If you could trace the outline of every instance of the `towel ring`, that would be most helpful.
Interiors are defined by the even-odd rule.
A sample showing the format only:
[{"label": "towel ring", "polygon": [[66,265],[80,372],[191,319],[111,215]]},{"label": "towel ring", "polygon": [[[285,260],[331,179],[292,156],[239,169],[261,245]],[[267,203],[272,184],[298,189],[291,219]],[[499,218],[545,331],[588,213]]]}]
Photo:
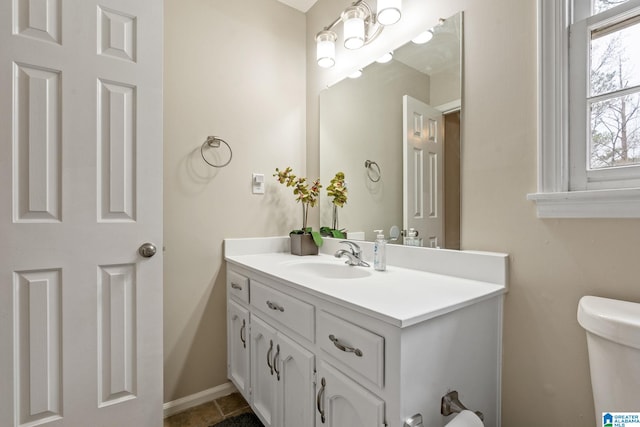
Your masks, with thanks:
[{"label": "towel ring", "polygon": [[[364,165],[367,170],[367,174],[369,179],[373,182],[378,182],[381,178],[381,170],[379,165],[374,161],[366,160]],[[375,173],[374,177],[372,177],[371,173]]]},{"label": "towel ring", "polygon": [[[214,136],[208,136],[204,143],[202,145],[200,150],[203,160],[209,165],[213,167],[220,168],[227,166],[231,162],[233,154],[232,150],[229,144],[224,140],[218,137]],[[204,150],[205,146],[211,148],[219,148],[221,145],[221,143],[225,144],[229,151],[229,159],[225,163],[221,164],[215,164],[206,159],[204,154]]]}]

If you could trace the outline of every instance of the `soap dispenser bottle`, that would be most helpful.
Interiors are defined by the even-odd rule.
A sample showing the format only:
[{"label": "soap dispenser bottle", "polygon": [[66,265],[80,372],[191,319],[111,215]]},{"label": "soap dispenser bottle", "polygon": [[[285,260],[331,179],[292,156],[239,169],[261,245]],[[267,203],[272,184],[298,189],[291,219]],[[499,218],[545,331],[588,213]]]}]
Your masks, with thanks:
[{"label": "soap dispenser bottle", "polygon": [[374,245],[374,269],[380,271],[386,271],[386,241],[382,230],[374,230],[377,234],[377,236]]}]

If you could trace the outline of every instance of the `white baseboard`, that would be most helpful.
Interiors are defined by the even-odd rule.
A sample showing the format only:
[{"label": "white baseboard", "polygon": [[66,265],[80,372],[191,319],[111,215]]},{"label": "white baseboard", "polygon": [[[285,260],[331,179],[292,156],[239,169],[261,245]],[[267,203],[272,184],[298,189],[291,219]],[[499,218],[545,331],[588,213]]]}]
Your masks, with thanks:
[{"label": "white baseboard", "polygon": [[163,413],[165,418],[184,411],[188,409],[214,400],[221,397],[228,395],[237,391],[235,387],[231,382],[227,382],[218,386],[178,399],[163,404]]}]

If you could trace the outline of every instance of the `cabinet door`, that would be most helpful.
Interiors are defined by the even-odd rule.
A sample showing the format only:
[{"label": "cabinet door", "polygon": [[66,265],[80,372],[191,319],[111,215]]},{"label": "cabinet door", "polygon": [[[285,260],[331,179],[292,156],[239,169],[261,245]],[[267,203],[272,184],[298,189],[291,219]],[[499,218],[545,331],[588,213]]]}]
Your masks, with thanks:
[{"label": "cabinet door", "polygon": [[254,410],[266,427],[277,427],[274,421],[274,415],[275,401],[277,389],[276,372],[273,368],[273,361],[277,352],[276,333],[275,329],[256,316],[252,314],[250,339],[251,343],[251,402]]},{"label": "cabinet door", "polygon": [[228,358],[228,376],[247,401],[249,398],[249,343],[249,311],[229,298],[227,306],[228,324],[227,340]]},{"label": "cabinet door", "polygon": [[317,397],[316,426],[323,427],[379,427],[384,426],[384,414],[385,402],[322,360],[318,369],[317,382]]},{"label": "cabinet door", "polygon": [[314,355],[287,337],[279,333],[278,340],[279,351],[276,360],[276,379],[278,390],[278,405],[277,410],[278,420],[277,427],[314,427],[313,407],[314,403],[314,387],[313,383]]}]

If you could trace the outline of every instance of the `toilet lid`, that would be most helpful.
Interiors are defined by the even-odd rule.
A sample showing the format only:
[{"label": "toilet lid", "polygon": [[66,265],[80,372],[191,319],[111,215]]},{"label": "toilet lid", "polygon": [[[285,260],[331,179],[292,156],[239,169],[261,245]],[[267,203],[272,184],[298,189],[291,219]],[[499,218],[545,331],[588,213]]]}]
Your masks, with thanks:
[{"label": "toilet lid", "polygon": [[639,349],[640,349],[640,303],[624,301],[592,296],[585,296],[580,299],[577,316],[579,324],[585,329],[590,332],[615,342]]}]

